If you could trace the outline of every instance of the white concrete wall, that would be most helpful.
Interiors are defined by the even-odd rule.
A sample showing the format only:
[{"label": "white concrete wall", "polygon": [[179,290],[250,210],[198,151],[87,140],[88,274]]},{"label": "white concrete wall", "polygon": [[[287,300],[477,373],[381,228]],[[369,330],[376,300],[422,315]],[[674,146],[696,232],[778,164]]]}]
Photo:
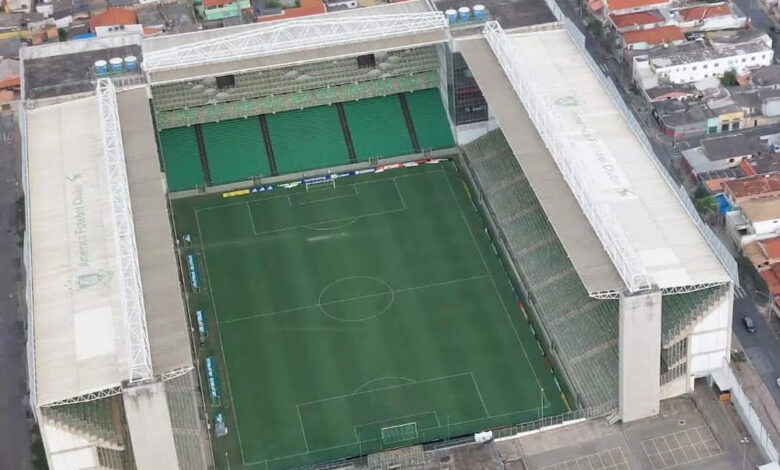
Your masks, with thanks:
[{"label": "white concrete wall", "polygon": [[623,293],[620,297],[619,328],[619,410],[623,423],[657,415],[659,411],[660,401],[660,368],[662,301],[661,291],[657,289],[648,293],[631,295]]},{"label": "white concrete wall", "polygon": [[758,238],[763,235],[775,235],[780,229],[780,218],[774,219],[757,222],[752,223],[753,230],[755,235],[759,236]]},{"label": "white concrete wall", "polygon": [[733,310],[733,285],[730,285],[728,292],[710,311],[701,321],[696,324],[689,338],[688,348],[689,360],[689,373],[691,377],[691,386],[693,378],[707,376],[713,371],[722,367],[724,360],[728,360],[730,352],[731,335],[730,335]]}]

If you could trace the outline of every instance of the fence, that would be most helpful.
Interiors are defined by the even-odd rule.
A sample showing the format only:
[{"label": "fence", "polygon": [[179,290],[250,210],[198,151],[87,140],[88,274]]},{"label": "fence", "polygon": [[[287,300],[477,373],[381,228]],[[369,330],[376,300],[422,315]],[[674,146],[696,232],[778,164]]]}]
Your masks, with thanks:
[{"label": "fence", "polygon": [[757,414],[752,405],[750,400],[745,393],[729,363],[724,361],[721,371],[715,371],[711,377],[721,390],[730,390],[732,402],[740,417],[745,424],[755,444],[759,447],[768,461],[777,462],[780,458],[780,454],[767,429],[762,422],[761,417]]}]

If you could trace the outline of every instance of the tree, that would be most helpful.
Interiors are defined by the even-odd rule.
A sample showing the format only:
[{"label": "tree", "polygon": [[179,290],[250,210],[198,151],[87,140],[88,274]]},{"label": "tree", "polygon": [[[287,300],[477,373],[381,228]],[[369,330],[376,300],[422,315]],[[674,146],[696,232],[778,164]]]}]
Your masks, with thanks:
[{"label": "tree", "polygon": [[737,86],[738,84],[736,77],[736,74],[734,70],[726,71],[720,79],[720,83],[724,86]]},{"label": "tree", "polygon": [[707,196],[696,199],[694,204],[698,212],[703,215],[716,212],[718,207],[717,202],[713,196]]}]

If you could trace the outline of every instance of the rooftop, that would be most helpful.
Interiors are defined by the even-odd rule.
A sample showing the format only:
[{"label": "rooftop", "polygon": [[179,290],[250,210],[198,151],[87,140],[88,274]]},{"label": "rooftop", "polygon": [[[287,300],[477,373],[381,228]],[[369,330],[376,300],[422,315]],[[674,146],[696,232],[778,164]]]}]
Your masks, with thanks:
[{"label": "rooftop", "polygon": [[327,9],[324,3],[320,0],[300,0],[300,7],[295,8],[283,9],[281,13],[277,15],[263,15],[257,20],[261,22],[270,21],[275,21],[281,19],[293,18],[326,13]]},{"label": "rooftop", "polygon": [[93,32],[97,27],[104,26],[128,25],[137,23],[137,17],[134,11],[122,8],[109,8],[104,12],[93,17],[88,21]]},{"label": "rooftop", "polygon": [[491,19],[497,21],[506,29],[529,26],[557,21],[544,1],[532,0],[434,0],[435,7],[440,11],[444,11],[448,9],[457,9],[464,6],[472,8],[479,4],[484,5]]},{"label": "rooftop", "polygon": [[624,43],[629,44],[645,43],[653,45],[665,44],[685,40],[683,33],[679,26],[664,26],[660,27],[641,30],[627,31],[622,34]]},{"label": "rooftop", "polygon": [[751,155],[753,153],[765,149],[765,145],[760,140],[757,136],[738,134],[732,134],[723,136],[708,138],[701,140],[702,147],[707,157],[710,161],[723,160]]},{"label": "rooftop", "polygon": [[608,0],[606,1],[609,11],[617,11],[629,9],[642,7],[646,7],[652,5],[664,5],[670,2],[667,0]]},{"label": "rooftop", "polygon": [[36,138],[28,139],[29,206],[31,239],[34,244],[31,267],[33,292],[37,402],[44,404],[116,386],[128,378],[127,351],[118,276],[117,255],[114,244],[108,182],[103,155],[101,128],[96,98],[92,96],[27,111],[28,133]]},{"label": "rooftop", "polygon": [[772,52],[771,48],[765,44],[760,42],[735,45],[731,44],[724,44],[717,48],[708,46],[700,41],[693,41],[693,42],[682,44],[677,47],[661,48],[655,49],[648,54],[652,65],[656,68],[687,64],[697,62],[732,57],[745,54],[761,52]]},{"label": "rooftop", "polygon": [[753,223],[776,219],[780,219],[780,196],[772,197],[748,200],[740,203],[740,207],[748,220]]},{"label": "rooftop", "polygon": [[737,201],[744,198],[780,192],[780,173],[771,173],[773,174],[760,175],[729,181],[724,185]]},{"label": "rooftop", "polygon": [[718,4],[716,5],[702,5],[685,8],[678,10],[678,13],[683,21],[701,21],[710,18],[722,16],[726,16],[732,14],[732,11],[728,4]]},{"label": "rooftop", "polygon": [[771,66],[762,67],[751,70],[751,79],[753,84],[759,86],[764,87],[780,85],[780,65],[769,65]]},{"label": "rooftop", "polygon": [[624,28],[634,26],[646,25],[658,23],[665,21],[665,19],[658,10],[651,10],[649,11],[638,12],[619,15],[613,14],[610,15],[610,19],[617,28]]},{"label": "rooftop", "polygon": [[[588,192],[606,206],[613,215],[615,224],[624,234],[653,283],[663,288],[728,281],[728,275],[677,196],[652,159],[657,158],[644,148],[566,31],[561,28],[541,31],[510,33],[513,60],[520,70],[534,70],[524,77],[528,87],[537,91],[535,97],[555,111],[555,128],[551,130],[556,139],[568,140],[571,147],[577,149],[577,158],[585,173],[577,175],[588,183]],[[545,202],[543,195],[554,189],[560,199],[561,187],[546,188],[527,167],[537,162],[521,159],[520,154],[526,154],[528,136],[512,121],[507,125],[498,106],[499,101],[515,102],[512,107],[521,106],[518,95],[510,88],[501,98],[491,97],[475,66],[470,64],[477,79],[496,115],[520,163],[576,269],[589,291],[593,273],[583,272],[576,259],[582,250],[589,249],[560,227],[561,214],[555,214],[554,201]],[[547,152],[532,156],[537,160],[552,159]],[[522,102],[527,104],[535,102],[523,97]]]},{"label": "rooftop", "polygon": [[780,237],[773,237],[773,238],[762,240],[758,242],[759,245],[767,258],[773,260],[780,259]]}]

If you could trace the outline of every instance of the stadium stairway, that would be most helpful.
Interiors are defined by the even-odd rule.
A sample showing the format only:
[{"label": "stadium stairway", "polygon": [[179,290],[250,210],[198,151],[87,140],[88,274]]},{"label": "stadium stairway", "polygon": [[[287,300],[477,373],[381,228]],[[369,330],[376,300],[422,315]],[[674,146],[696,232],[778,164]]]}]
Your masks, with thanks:
[{"label": "stadium stairway", "polygon": [[114,396],[92,401],[41,408],[43,415],[73,433],[81,435],[91,440],[96,440],[98,445],[119,450],[123,449],[122,433],[118,429],[117,418],[122,412],[121,396]]}]

